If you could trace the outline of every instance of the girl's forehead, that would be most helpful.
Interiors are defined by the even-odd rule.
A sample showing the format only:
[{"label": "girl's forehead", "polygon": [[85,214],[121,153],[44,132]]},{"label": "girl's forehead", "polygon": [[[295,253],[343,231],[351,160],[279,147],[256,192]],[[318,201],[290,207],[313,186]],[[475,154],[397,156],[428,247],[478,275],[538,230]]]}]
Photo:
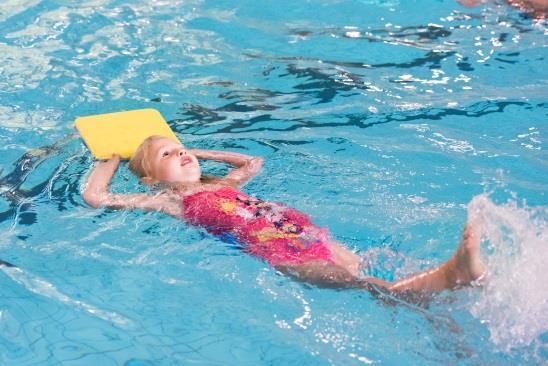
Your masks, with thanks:
[{"label": "girl's forehead", "polygon": [[157,150],[162,148],[179,147],[183,147],[183,145],[172,140],[168,138],[160,138],[162,139],[157,139],[153,141],[151,145],[152,149]]}]

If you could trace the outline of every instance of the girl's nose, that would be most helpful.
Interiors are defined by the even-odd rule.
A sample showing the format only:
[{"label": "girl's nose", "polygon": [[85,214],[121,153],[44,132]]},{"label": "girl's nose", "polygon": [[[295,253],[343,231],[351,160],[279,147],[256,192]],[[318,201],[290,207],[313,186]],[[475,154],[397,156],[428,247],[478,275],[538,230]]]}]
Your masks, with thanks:
[{"label": "girl's nose", "polygon": [[180,150],[179,152],[179,156],[183,156],[186,155],[186,150]]}]

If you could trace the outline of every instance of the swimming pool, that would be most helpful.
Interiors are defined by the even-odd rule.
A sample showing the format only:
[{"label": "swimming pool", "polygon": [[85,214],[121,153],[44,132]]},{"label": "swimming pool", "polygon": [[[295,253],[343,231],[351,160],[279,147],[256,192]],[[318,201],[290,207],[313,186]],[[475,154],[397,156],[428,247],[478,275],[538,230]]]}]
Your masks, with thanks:
[{"label": "swimming pool", "polygon": [[[93,1],[9,0],[0,3],[0,194],[0,257],[18,267],[0,267],[0,365],[90,365],[269,364],[336,365],[541,364],[548,359],[547,276],[543,269],[548,258],[546,122],[546,26],[501,3],[465,9],[453,1],[333,0],[298,2],[264,1]],[[264,171],[245,188],[246,192],[271,200],[285,202],[305,212],[354,250],[379,254],[382,275],[403,274],[446,259],[458,243],[468,203],[477,195],[488,194],[489,200],[475,200],[487,223],[489,242],[485,250],[495,278],[484,290],[470,289],[441,295],[426,308],[407,304],[387,305],[364,292],[315,289],[285,278],[261,262],[198,230],[154,213],[98,211],[85,206],[79,192],[93,159],[79,139],[71,136],[76,116],[149,107],[159,109],[187,146],[230,150],[265,156]],[[113,183],[114,191],[127,192],[142,189],[124,166]],[[225,167],[209,164],[207,172],[222,172]]]}]

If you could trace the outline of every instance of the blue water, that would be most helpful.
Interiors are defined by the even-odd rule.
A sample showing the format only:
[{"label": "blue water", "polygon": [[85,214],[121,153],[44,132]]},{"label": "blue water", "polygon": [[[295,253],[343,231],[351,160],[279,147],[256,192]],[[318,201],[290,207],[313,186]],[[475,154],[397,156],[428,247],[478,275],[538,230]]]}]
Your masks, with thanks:
[{"label": "blue water", "polygon": [[[0,257],[18,267],[0,267],[0,365],[8,365],[388,365],[534,365],[548,362],[548,278],[544,268],[548,258],[548,211],[546,24],[535,20],[500,2],[467,9],[453,1],[333,0],[298,2],[270,1],[108,1],[3,0],[0,6]],[[365,292],[316,289],[283,277],[261,262],[195,228],[156,213],[95,210],[85,205],[79,192],[94,161],[72,127],[77,116],[149,107],[158,109],[187,146],[236,151],[265,157],[264,171],[244,189],[264,199],[283,202],[310,214],[317,224],[328,227],[336,238],[358,253],[379,258],[377,270],[380,276],[399,276],[446,261],[458,242],[469,204],[480,213],[488,228],[484,254],[493,279],[484,289],[471,288],[439,295],[427,308],[412,304],[386,304]],[[119,193],[144,190],[122,165],[111,188]],[[206,172],[222,174],[227,167],[206,163]]]}]

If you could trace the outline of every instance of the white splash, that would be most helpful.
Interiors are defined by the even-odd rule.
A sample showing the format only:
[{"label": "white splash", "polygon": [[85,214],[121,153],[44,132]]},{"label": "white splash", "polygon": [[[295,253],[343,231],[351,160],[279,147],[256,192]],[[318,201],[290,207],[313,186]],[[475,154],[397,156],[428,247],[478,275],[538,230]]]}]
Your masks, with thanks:
[{"label": "white splash", "polygon": [[531,208],[525,205],[520,208],[515,200],[501,205],[496,205],[485,195],[474,197],[469,206],[469,214],[476,215],[485,224],[485,236],[488,241],[488,254],[485,259],[489,273],[488,280],[476,301],[470,305],[470,312],[488,327],[492,342],[508,352],[516,348],[529,346],[538,341],[539,336],[548,331],[548,272],[546,268],[548,261],[548,207]]}]

